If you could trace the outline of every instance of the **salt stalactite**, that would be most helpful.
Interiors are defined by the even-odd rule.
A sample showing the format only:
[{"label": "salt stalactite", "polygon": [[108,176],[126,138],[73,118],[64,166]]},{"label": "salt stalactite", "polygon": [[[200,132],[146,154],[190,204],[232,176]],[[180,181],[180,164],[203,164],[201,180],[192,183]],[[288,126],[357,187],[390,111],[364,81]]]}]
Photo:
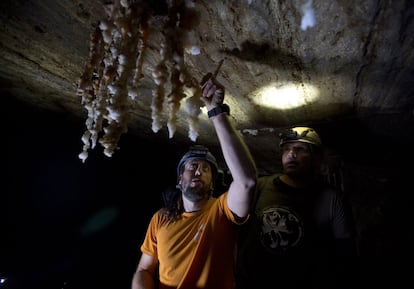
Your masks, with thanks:
[{"label": "salt stalactite", "polygon": [[307,2],[306,3],[302,5],[301,9],[302,11],[301,28],[303,31],[308,30],[306,29],[314,26],[316,21],[315,19],[314,10],[312,7],[312,0],[307,0]]},{"label": "salt stalactite", "polygon": [[104,129],[104,134],[99,142],[104,148],[104,154],[111,157],[117,147],[117,144],[122,134],[126,133],[128,129],[128,81],[131,77],[134,66],[134,62],[129,60],[135,58],[135,52],[138,45],[140,33],[138,29],[132,29],[132,27],[139,27],[139,20],[141,19],[140,10],[137,6],[129,6],[126,1],[120,1],[121,6],[110,10],[111,12],[108,16],[114,22],[113,40],[110,45],[110,49],[112,57],[115,61],[111,64],[116,70],[116,76],[107,88],[108,96],[108,100],[105,117],[107,121],[107,125]]},{"label": "salt stalactite", "polygon": [[164,87],[168,77],[169,71],[166,63],[170,55],[170,51],[165,47],[164,49],[165,43],[161,43],[160,56],[161,54],[161,61],[156,65],[155,70],[151,73],[156,86],[152,91],[151,115],[152,119],[152,128],[153,132],[157,133],[162,127],[161,121],[163,106],[165,95],[165,89]]},{"label": "salt stalactite", "polygon": [[85,123],[87,129],[81,139],[84,144],[82,153],[78,156],[84,163],[88,156],[88,151],[91,147],[94,148],[99,130],[99,128],[96,121],[99,116],[99,97],[98,99],[99,83],[102,69],[98,69],[98,71],[94,71],[95,67],[99,67],[100,61],[104,54],[104,40],[98,27],[91,36],[89,56],[89,61],[85,66],[84,72],[80,78],[77,91],[77,95],[81,97],[81,102],[89,114]]},{"label": "salt stalactite", "polygon": [[190,139],[194,142],[195,142],[199,135],[199,115],[201,114],[201,110],[200,108],[205,105],[203,104],[201,100],[201,88],[198,86],[193,86],[192,93],[191,91],[192,96],[186,99],[185,105],[185,109],[187,113],[187,119],[189,127],[189,130],[188,135]]},{"label": "salt stalactite", "polygon": [[180,106],[180,103],[181,99],[185,97],[185,95],[180,84],[180,80],[179,79],[180,75],[180,71],[178,69],[174,69],[171,74],[171,92],[168,96],[169,116],[167,124],[168,129],[169,133],[169,138],[172,138],[174,136],[176,129],[177,114],[179,110]]},{"label": "salt stalactite", "polygon": [[147,21],[142,21],[139,31],[140,37],[137,49],[138,49],[138,56],[136,61],[136,65],[135,74],[132,83],[133,87],[137,87],[142,76],[142,69],[145,52],[146,47],[148,40],[148,26]]}]

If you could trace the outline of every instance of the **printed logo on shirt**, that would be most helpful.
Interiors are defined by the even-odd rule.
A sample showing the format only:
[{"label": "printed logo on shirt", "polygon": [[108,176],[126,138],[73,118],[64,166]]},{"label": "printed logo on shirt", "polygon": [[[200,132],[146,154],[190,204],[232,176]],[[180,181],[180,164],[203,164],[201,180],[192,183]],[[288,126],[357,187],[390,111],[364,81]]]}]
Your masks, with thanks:
[{"label": "printed logo on shirt", "polygon": [[275,254],[282,254],[287,251],[296,247],[300,244],[304,236],[304,228],[302,222],[294,211],[288,208],[271,206],[264,209],[260,219],[261,225],[260,223],[261,228],[260,237],[262,244],[266,249]]},{"label": "printed logo on shirt", "polygon": [[200,237],[200,236],[202,233],[205,227],[205,224],[202,224],[200,225],[198,230],[194,236],[193,240],[196,244],[199,241]]}]

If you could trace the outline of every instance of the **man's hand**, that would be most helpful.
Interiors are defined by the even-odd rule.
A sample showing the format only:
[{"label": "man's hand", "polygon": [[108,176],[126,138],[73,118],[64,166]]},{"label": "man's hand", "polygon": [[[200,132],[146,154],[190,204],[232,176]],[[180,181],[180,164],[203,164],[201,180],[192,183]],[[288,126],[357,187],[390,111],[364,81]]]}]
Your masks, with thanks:
[{"label": "man's hand", "polygon": [[224,86],[217,81],[212,73],[208,73],[208,74],[204,76],[201,83],[202,89],[202,94],[201,99],[204,103],[208,111],[209,110],[210,110],[222,104],[223,104],[225,91]]},{"label": "man's hand", "polygon": [[208,111],[220,105],[223,104],[225,91],[224,86],[217,81],[216,77],[224,61],[224,58],[220,60],[220,61],[217,67],[213,73],[209,73],[205,75],[202,79],[200,83],[202,91],[201,99],[204,103]]}]

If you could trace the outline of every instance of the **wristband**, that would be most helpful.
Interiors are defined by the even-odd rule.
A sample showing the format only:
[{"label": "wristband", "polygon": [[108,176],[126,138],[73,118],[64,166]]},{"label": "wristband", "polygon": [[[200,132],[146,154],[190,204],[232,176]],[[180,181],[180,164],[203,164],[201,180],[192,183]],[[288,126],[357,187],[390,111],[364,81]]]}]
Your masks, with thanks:
[{"label": "wristband", "polygon": [[228,105],[226,104],[222,104],[208,111],[208,116],[209,118],[213,117],[222,113],[228,113],[226,114],[230,115],[230,109]]}]

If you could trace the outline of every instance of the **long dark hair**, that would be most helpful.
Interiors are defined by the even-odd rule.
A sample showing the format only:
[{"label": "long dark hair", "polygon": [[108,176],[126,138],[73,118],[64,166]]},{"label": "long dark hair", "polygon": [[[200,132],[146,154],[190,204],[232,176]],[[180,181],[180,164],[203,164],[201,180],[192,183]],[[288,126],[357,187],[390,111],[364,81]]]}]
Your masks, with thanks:
[{"label": "long dark hair", "polygon": [[164,207],[162,208],[162,212],[169,222],[172,222],[180,218],[181,215],[184,211],[182,196],[180,188],[176,186],[171,186],[166,189],[163,193],[162,195],[163,197]]}]

